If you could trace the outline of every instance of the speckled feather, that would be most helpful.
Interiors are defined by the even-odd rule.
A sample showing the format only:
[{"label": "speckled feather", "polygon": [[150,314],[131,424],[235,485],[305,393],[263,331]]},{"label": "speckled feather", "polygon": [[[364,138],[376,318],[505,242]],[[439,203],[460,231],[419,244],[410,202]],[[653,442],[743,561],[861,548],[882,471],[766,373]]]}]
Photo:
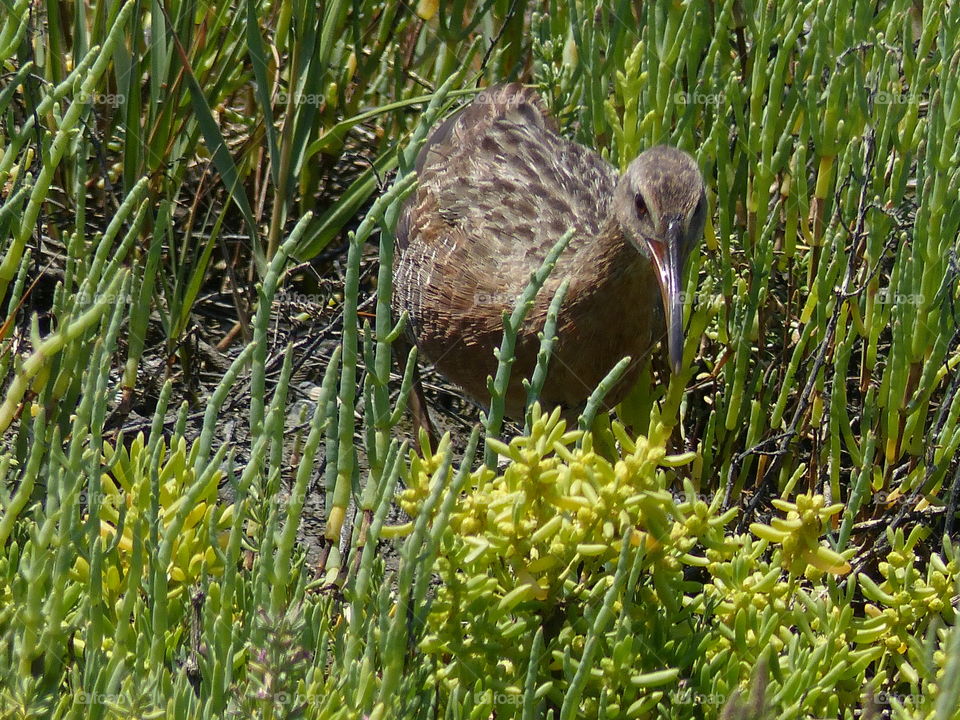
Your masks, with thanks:
[{"label": "speckled feather", "polygon": [[[547,307],[562,279],[569,276],[571,284],[559,320],[559,333],[542,402],[576,410],[618,359],[630,354],[634,359],[633,371],[664,331],[663,310],[651,261],[628,242],[612,217],[611,205],[618,178],[616,171],[596,153],[560,136],[536,93],[516,84],[485,89],[472,103],[437,127],[418,157],[419,188],[405,208],[397,228],[398,249],[394,267],[394,309],[410,314],[409,331],[422,353],[446,376],[479,401],[488,397],[486,378],[497,369],[493,351],[502,339],[502,312],[509,311],[552,245],[572,226],[576,233],[538,297],[520,333],[507,398],[507,415],[522,416],[525,394],[521,382],[534,368]],[[608,398],[608,405],[619,401],[636,373],[631,371]]]}]

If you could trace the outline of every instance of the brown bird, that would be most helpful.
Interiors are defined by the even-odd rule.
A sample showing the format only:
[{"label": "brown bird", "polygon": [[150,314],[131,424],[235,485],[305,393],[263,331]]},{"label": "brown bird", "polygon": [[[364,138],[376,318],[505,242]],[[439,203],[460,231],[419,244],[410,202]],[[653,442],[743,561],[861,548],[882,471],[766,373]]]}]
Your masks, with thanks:
[{"label": "brown bird", "polygon": [[471,103],[437,127],[417,157],[419,188],[404,208],[396,230],[393,308],[409,314],[408,330],[419,349],[441,373],[482,404],[488,400],[487,377],[496,373],[494,350],[502,342],[503,312],[510,310],[551,247],[571,226],[575,233],[537,297],[517,337],[516,354],[506,398],[506,413],[513,418],[523,416],[526,394],[521,382],[533,373],[548,305],[563,278],[570,283],[558,320],[558,335],[540,400],[542,405],[576,411],[607,373],[625,355],[634,359],[630,369],[606,398],[608,408],[620,401],[635,379],[641,361],[666,331],[671,370],[679,372],[683,346],[681,278],[687,257],[702,235],[707,210],[702,177],[693,158],[678,149],[662,146],[649,149],[632,161],[622,176],[595,152],[560,136],[537,93],[516,83],[484,89]]}]

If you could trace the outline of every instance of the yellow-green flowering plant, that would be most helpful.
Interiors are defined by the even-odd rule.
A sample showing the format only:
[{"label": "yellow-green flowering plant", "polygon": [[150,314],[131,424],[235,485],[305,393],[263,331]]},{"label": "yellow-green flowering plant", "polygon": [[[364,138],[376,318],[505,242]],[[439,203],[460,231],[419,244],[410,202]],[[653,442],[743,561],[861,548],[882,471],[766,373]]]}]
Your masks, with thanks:
[{"label": "yellow-green flowering plant", "polygon": [[[467,490],[450,515],[436,566],[441,582],[431,605],[422,649],[441,659],[439,675],[453,683],[469,680],[486,668],[498,668],[497,696],[506,703],[523,691],[514,681],[528,661],[533,636],[540,627],[544,651],[543,673],[560,677],[585,660],[599,602],[612,612],[629,614],[638,632],[653,622],[662,607],[690,621],[691,609],[683,606],[684,567],[704,567],[710,560],[694,553],[697,547],[710,547],[713,553],[729,555],[738,547],[724,539],[723,528],[736,511],[718,514],[719,498],[711,504],[689,497],[679,503],[666,488],[666,475],[659,467],[665,458],[664,448],[643,438],[632,439],[617,422],[611,428],[618,444],[618,456],[613,462],[594,450],[591,434],[567,430],[558,410],[548,415],[535,408],[530,434],[505,443],[487,440],[507,463],[500,472],[482,467],[472,473]],[[590,674],[587,695],[594,704],[602,694],[616,692],[632,703],[649,701],[652,696],[641,689],[674,678],[675,672],[658,660],[665,645],[624,637],[622,631],[601,637],[601,670]],[[399,495],[402,507],[417,516],[440,456],[412,459],[406,489]],[[615,591],[614,570],[622,563],[621,556],[630,559],[629,583]],[[690,648],[682,642],[667,653],[686,653]],[[565,684],[559,682],[554,688],[559,702]]]},{"label": "yellow-green flowering plant", "polygon": [[[917,667],[929,663],[928,652],[915,640],[927,632],[934,619],[953,624],[957,618],[957,610],[953,603],[956,579],[960,574],[960,564],[955,553],[955,546],[945,539],[945,557],[933,552],[925,562],[920,562],[917,545],[930,531],[918,525],[905,537],[903,529],[887,530],[886,539],[890,546],[884,560],[878,563],[877,570],[884,580],[878,583],[865,573],[858,574],[857,579],[864,596],[869,600],[864,607],[864,617],[859,621],[855,641],[865,647],[878,644],[884,648],[884,661],[879,664],[884,675],[889,673],[888,665],[892,665],[903,679],[913,684],[921,682]],[[933,692],[935,684],[931,682],[924,692]],[[942,667],[942,656],[937,663]]]},{"label": "yellow-green flowering plant", "polygon": [[[165,531],[186,502],[193,502],[172,542],[172,552],[167,570],[171,595],[178,595],[205,572],[216,576],[224,569],[211,540],[223,548],[227,541],[227,533],[233,522],[234,505],[218,503],[218,485],[223,473],[211,472],[199,495],[187,493],[197,480],[193,462],[197,447],[196,442],[188,453],[185,439],[179,435],[171,448],[161,445],[158,458],[152,459],[141,433],[129,446],[104,444],[103,464],[106,470],[100,479],[101,499],[99,504],[100,532],[105,547],[115,547],[104,566],[105,589],[114,594],[124,588],[120,577],[129,569],[135,534],[143,530],[141,525],[150,506],[152,465],[156,463],[159,519]],[[85,580],[89,575],[89,564],[80,556],[74,568],[75,578]]]},{"label": "yellow-green flowering plant", "polygon": [[[780,546],[779,558],[782,565],[791,576],[815,578],[825,573],[844,575],[851,569],[847,559],[841,554],[822,544],[820,539],[830,517],[839,513],[845,507],[840,502],[826,507],[823,495],[800,494],[793,503],[782,499],[776,499],[772,501],[776,508],[786,513],[786,518],[774,518],[769,525],[754,522],[750,527],[751,531],[760,538]],[[854,551],[847,551],[850,557]]]}]

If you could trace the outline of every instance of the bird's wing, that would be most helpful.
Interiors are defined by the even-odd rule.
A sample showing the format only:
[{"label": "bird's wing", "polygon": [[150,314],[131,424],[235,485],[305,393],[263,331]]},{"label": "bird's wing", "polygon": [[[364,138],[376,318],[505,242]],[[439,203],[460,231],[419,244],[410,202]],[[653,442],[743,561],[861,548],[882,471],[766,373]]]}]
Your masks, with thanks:
[{"label": "bird's wing", "polygon": [[408,234],[411,220],[428,197],[444,223],[462,232],[471,246],[472,257],[524,258],[530,263],[543,256],[552,244],[572,225],[584,241],[597,234],[605,221],[616,178],[614,169],[594,152],[558,136],[555,123],[534,91],[515,83],[486,89],[459,113],[449,118],[436,129],[416,160],[421,182],[416,203],[411,204],[404,231]]}]

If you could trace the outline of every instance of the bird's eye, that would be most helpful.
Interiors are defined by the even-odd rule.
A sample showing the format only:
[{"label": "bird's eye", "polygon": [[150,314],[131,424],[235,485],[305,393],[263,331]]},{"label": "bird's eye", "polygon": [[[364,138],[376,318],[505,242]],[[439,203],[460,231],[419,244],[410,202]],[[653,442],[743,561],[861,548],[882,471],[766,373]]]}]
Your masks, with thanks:
[{"label": "bird's eye", "polygon": [[635,197],[635,205],[637,217],[640,219],[644,219],[647,215],[648,211],[646,203],[641,193],[637,193]]}]

